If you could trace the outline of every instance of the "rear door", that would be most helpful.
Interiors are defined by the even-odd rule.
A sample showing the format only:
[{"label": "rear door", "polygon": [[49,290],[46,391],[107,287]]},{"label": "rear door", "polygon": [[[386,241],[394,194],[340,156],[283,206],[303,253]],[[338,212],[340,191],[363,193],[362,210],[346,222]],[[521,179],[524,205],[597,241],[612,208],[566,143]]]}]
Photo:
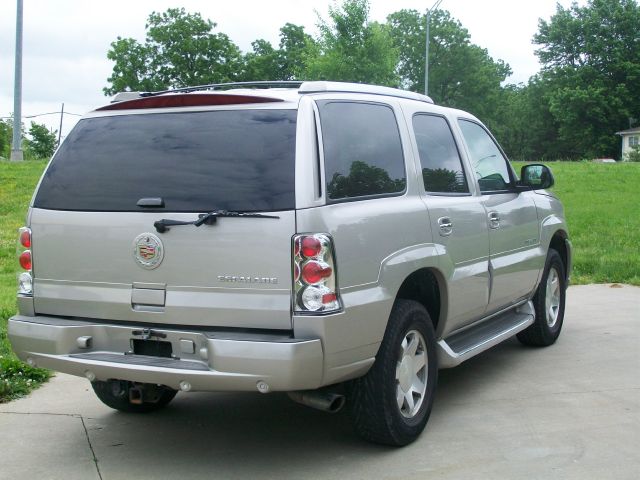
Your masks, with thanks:
[{"label": "rear door", "polygon": [[447,277],[448,291],[448,321],[444,335],[473,321],[484,313],[489,298],[489,276],[488,272],[489,242],[485,211],[478,197],[472,195],[453,134],[448,121],[445,116],[417,112],[412,117],[413,130],[415,135],[425,193],[423,198],[428,208],[434,241],[444,253],[441,257],[441,269]]},{"label": "rear door", "polygon": [[[131,111],[81,120],[53,158],[35,197],[30,221],[33,234],[34,298],[36,313],[89,318],[170,324],[254,328],[290,329],[291,237],[295,232],[294,164],[297,112],[294,107],[263,107],[202,111]],[[153,226],[159,219],[194,221],[200,214],[217,210],[263,213],[278,218],[218,218],[214,224],[199,226],[172,226],[161,234]]]}]

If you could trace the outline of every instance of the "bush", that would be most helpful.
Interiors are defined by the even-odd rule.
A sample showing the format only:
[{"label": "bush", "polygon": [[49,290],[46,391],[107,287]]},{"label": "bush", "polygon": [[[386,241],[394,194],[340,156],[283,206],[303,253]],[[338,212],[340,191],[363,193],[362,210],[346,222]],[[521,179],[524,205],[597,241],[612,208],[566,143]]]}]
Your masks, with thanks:
[{"label": "bush", "polygon": [[636,145],[632,147],[631,146],[631,151],[626,154],[624,160],[630,162],[640,162],[640,145]]}]

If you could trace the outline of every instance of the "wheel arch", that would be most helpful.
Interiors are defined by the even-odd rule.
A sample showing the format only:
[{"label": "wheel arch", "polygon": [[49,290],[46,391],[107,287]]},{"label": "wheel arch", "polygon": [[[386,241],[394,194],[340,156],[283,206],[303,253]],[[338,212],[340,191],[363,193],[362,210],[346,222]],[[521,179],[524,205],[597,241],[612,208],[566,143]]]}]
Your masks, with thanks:
[{"label": "wheel arch", "polygon": [[568,234],[565,230],[559,229],[552,236],[549,243],[549,248],[556,250],[559,254],[562,260],[565,271],[565,279],[567,286],[570,280],[571,264],[571,256],[570,243],[568,239]]},{"label": "wheel arch", "polygon": [[398,290],[395,299],[401,299],[412,300],[422,304],[430,315],[436,335],[439,333],[439,327],[443,325],[447,314],[446,283],[441,272],[435,268],[429,267],[425,267],[412,272],[403,281]]}]

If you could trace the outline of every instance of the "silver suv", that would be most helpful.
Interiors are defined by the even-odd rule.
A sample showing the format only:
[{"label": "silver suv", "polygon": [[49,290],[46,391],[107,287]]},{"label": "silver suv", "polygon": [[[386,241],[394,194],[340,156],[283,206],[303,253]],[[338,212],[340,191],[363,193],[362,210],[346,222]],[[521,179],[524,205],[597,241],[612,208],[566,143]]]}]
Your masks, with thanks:
[{"label": "silver suv", "polygon": [[120,411],[147,412],[164,406],[180,391],[226,391],[287,392],[297,402],[334,412],[346,402],[357,433],[370,441],[402,446],[414,440],[425,427],[433,402],[439,368],[453,367],[515,334],[525,345],[550,345],[558,338],[562,326],[572,249],[561,203],[548,189],[554,180],[546,165],[526,165],[519,179],[486,126],[467,112],[436,106],[427,96],[383,87],[331,82],[265,83],[213,85],[163,92],[125,93],[82,118],[52,158],[35,193],[20,238],[19,314],[9,320],[9,337],[18,356],[30,364],[88,378],[101,402]]}]

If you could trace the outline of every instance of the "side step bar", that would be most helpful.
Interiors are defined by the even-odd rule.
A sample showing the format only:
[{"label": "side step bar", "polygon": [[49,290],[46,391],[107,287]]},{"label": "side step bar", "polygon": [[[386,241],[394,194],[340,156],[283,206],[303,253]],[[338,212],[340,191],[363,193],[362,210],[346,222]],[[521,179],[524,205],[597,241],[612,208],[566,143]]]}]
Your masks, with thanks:
[{"label": "side step bar", "polygon": [[525,329],[534,322],[535,314],[533,303],[529,301],[519,306],[490,318],[460,332],[455,333],[437,342],[438,350],[439,368],[451,368],[488,349]]}]

